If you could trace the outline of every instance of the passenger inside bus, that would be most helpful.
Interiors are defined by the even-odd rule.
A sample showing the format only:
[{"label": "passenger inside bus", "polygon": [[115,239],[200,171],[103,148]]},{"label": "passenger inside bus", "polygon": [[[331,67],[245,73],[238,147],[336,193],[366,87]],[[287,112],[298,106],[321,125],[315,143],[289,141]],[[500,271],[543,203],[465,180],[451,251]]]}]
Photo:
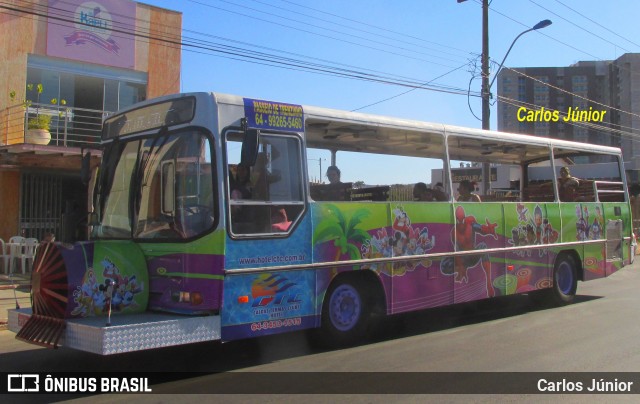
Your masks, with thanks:
[{"label": "passenger inside bus", "polygon": [[432,201],[436,200],[434,194],[431,189],[428,188],[426,184],[422,182],[419,182],[414,185],[413,192],[413,197],[415,201]]},{"label": "passenger inside bus", "polygon": [[337,166],[333,165],[327,168],[326,175],[328,179],[330,184],[340,184],[341,182],[341,172]]},{"label": "passenger inside bus", "polygon": [[435,199],[438,201],[448,201],[449,199],[448,194],[447,194],[443,185],[442,182],[437,182],[432,188],[434,195]]},{"label": "passenger inside bus", "polygon": [[326,175],[329,181],[329,184],[314,185],[311,189],[311,196],[313,200],[320,201],[351,201],[352,183],[345,183],[341,182],[341,172],[337,166],[332,165],[327,168]]},{"label": "passenger inside bus", "polygon": [[272,212],[271,219],[271,225],[272,231],[277,232],[286,232],[289,228],[292,222],[288,220],[288,217],[285,208],[279,207],[274,207]]},{"label": "passenger inside bus", "polygon": [[[230,199],[236,201],[252,199],[252,190],[250,178],[250,167],[239,164],[235,168],[235,177],[230,166],[229,172],[230,192]],[[232,221],[235,231],[242,231],[249,232],[255,217],[255,209],[250,206],[244,206],[233,204],[230,205]]]},{"label": "passenger inside bus", "polygon": [[472,192],[474,189],[473,183],[468,180],[462,180],[459,184],[458,190],[459,194],[457,201],[460,202],[481,202],[480,196]]},{"label": "passenger inside bus", "polygon": [[572,176],[568,167],[565,166],[560,169],[560,178],[558,178],[558,188],[560,200],[564,202],[569,202],[576,201],[576,192],[581,182],[576,178]]},{"label": "passenger inside bus", "polygon": [[229,174],[231,194],[231,198],[236,200],[243,199],[251,199],[251,191],[250,172],[250,168],[244,165],[238,164],[235,169],[235,177],[233,174],[231,169],[229,170]]}]

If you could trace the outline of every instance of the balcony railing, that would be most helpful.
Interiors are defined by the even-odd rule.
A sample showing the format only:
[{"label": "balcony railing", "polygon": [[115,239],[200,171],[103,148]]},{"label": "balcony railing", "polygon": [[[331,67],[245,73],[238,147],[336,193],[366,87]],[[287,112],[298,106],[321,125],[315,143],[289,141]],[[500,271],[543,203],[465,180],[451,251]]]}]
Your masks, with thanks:
[{"label": "balcony railing", "polygon": [[99,143],[101,134],[103,118],[111,114],[113,112],[46,104],[34,104],[26,108],[20,105],[9,107],[0,113],[0,145],[27,143],[27,134],[28,120],[39,115],[47,115],[51,117],[50,129],[51,139],[49,145],[72,147],[79,147]]}]

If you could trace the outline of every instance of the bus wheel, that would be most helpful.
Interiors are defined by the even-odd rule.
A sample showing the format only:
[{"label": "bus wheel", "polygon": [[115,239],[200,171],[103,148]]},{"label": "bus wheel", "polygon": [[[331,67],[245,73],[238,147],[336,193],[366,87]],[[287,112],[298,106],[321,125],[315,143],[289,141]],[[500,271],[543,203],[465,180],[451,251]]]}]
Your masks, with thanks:
[{"label": "bus wheel", "polygon": [[577,272],[575,262],[571,256],[563,254],[559,256],[556,262],[553,273],[553,285],[551,288],[533,292],[529,294],[530,297],[535,304],[545,307],[548,306],[558,306],[571,303],[574,299],[577,288]]},{"label": "bus wheel", "polygon": [[365,333],[370,312],[368,300],[356,283],[348,280],[341,280],[332,285],[326,294],[322,312],[322,318],[321,335],[326,345],[342,346],[354,344],[361,340]]},{"label": "bus wheel", "polygon": [[577,288],[577,276],[576,265],[573,258],[568,255],[561,255],[558,259],[554,268],[553,281],[553,286],[550,292],[552,299],[555,304],[560,305],[571,303],[574,299]]}]

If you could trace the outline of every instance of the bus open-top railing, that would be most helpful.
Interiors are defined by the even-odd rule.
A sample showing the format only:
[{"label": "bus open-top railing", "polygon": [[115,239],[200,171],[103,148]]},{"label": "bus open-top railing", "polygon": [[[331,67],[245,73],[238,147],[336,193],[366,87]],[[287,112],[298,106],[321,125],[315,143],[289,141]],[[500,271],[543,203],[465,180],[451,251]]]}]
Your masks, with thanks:
[{"label": "bus open-top railing", "polygon": [[[620,149],[521,135],[494,132],[209,93],[195,93],[150,100],[107,118],[102,136],[103,162],[94,178],[91,241],[67,245],[50,243],[39,247],[32,278],[33,308],[10,311],[9,325],[21,339],[48,346],[62,345],[103,355],[208,340],[230,340],[303,329],[314,329],[319,340],[329,344],[355,343],[363,339],[371,313],[392,314],[518,293],[562,304],[573,300],[578,282],[607,276],[631,261],[632,238],[630,213]],[[311,200],[306,163],[307,149],[325,149],[362,161],[363,174],[373,163],[401,176],[417,172],[429,183],[441,182],[448,201],[404,201],[384,183],[373,189],[351,190],[348,185],[333,190],[317,188]],[[492,202],[470,203],[454,201],[457,185],[462,180],[482,181],[481,167],[491,162],[490,179],[498,191],[484,197]],[[561,201],[558,182],[560,166],[569,166],[579,185],[571,201]]]}]

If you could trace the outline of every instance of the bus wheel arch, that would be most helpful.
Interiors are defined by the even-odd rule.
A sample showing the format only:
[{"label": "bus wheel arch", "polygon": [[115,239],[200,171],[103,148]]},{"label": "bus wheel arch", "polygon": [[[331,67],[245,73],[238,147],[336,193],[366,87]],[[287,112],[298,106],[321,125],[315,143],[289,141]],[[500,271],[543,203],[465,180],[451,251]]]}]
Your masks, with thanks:
[{"label": "bus wheel arch", "polygon": [[386,313],[385,295],[381,282],[374,272],[366,269],[344,272],[336,276],[331,282],[324,297],[322,305],[321,323],[320,328],[313,332],[313,341],[323,346],[346,346],[356,344],[365,338],[372,325],[372,314],[379,314]]}]

